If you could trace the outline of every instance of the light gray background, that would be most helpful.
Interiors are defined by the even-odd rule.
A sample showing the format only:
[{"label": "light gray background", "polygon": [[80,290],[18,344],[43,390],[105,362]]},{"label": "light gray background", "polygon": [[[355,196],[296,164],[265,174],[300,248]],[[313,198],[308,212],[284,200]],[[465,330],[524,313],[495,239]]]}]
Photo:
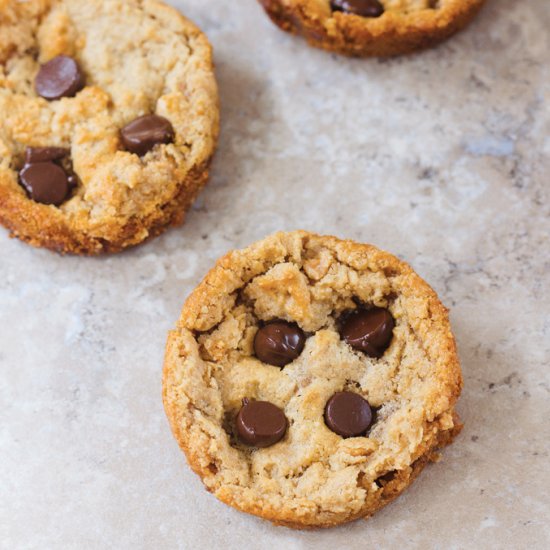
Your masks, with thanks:
[{"label": "light gray background", "polygon": [[[492,0],[469,30],[434,51],[390,61],[348,60],[315,50],[273,28],[255,1],[188,0],[174,3],[205,30],[214,44],[222,103],[222,133],[211,181],[183,227],[131,252],[103,259],[62,258],[24,245],[0,233],[0,547],[7,549],[108,548],[131,549],[418,548],[450,549],[549,548],[550,278],[549,235],[550,231],[548,74],[550,13],[548,0]],[[372,242],[406,259],[434,286],[450,309],[467,383],[458,409],[467,425],[463,434],[402,498],[371,520],[324,532],[294,532],[236,512],[209,495],[189,468],[171,435],[162,409],[160,377],[166,331],[175,323],[184,299],[220,255],[280,229],[302,228]]]}]

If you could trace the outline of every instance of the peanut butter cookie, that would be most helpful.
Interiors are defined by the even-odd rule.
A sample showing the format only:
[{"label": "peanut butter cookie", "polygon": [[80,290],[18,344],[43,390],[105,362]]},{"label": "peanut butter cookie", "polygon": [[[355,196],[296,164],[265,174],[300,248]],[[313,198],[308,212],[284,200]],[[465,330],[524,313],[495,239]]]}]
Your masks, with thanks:
[{"label": "peanut butter cookie", "polygon": [[462,388],[461,372],[446,310],[433,290],[405,263],[373,246],[300,232],[280,233],[222,258],[188,299],[176,329],[169,334],[164,365],[163,395],[165,408],[175,436],[193,468],[213,495],[238,509],[292,528],[328,527],[369,516],[398,496],[430,461],[438,459],[438,449],[451,442],[462,426],[453,408]]},{"label": "peanut butter cookie", "polygon": [[343,54],[354,56],[392,56],[409,53],[436,45],[467,25],[479,11],[485,0],[259,0],[273,21],[282,29],[305,37],[311,45]]},{"label": "peanut butter cookie", "polygon": [[182,224],[185,212],[207,180],[209,162],[213,153],[218,132],[218,100],[210,46],[204,34],[176,10],[156,0],[6,0],[0,3],[0,222],[15,236],[33,245],[65,253],[92,254],[117,251],[155,236],[171,225]]}]

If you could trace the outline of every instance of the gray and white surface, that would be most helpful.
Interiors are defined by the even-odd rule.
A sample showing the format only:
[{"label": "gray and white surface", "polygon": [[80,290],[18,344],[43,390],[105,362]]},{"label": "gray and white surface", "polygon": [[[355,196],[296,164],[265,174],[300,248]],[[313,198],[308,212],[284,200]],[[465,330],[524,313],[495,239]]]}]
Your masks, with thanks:
[{"label": "gray and white surface", "polygon": [[[315,50],[274,28],[254,1],[185,0],[174,3],[205,30],[215,46],[223,116],[221,141],[209,184],[184,226],[144,246],[121,255],[99,259],[64,258],[25,246],[0,232],[0,549],[299,549],[314,548],[545,549],[550,547],[550,421],[550,223],[549,0],[492,0],[471,28],[435,51],[389,61],[348,60]],[[219,256],[276,230],[302,228],[373,243],[406,259],[433,285],[450,309],[466,382],[459,408],[467,427],[441,463],[429,467],[405,495],[374,518],[324,532],[293,532],[235,512],[204,491],[170,434],[161,403],[161,369],[166,331],[176,322],[183,300]]]}]

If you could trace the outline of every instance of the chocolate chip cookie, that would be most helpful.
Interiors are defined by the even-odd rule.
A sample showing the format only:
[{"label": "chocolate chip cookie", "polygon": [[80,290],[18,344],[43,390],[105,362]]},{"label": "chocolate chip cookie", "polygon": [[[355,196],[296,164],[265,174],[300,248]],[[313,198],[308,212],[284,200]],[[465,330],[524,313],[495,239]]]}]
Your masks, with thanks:
[{"label": "chocolate chip cookie", "polygon": [[357,56],[393,56],[409,53],[436,45],[467,25],[479,11],[485,0],[259,0],[272,20],[282,29],[305,37],[311,45],[346,55]]},{"label": "chocolate chip cookie", "polygon": [[187,209],[207,180],[209,163],[218,133],[218,101],[210,45],[201,31],[174,9],[158,1],[122,0],[5,0],[0,6],[0,222],[15,236],[34,245],[65,253],[90,254],[119,251],[159,234],[169,226],[182,223]]},{"label": "chocolate chip cookie", "polygon": [[207,489],[225,503],[280,524],[295,528],[328,527],[370,515],[402,493],[429,461],[438,459],[438,449],[451,442],[462,426],[454,410],[463,383],[447,312],[433,290],[405,263],[373,246],[300,232],[276,234],[245,249],[232,252],[221,259],[186,301],[177,328],[169,333],[164,366],[163,394],[165,408],[174,434],[196,473],[201,477]]}]

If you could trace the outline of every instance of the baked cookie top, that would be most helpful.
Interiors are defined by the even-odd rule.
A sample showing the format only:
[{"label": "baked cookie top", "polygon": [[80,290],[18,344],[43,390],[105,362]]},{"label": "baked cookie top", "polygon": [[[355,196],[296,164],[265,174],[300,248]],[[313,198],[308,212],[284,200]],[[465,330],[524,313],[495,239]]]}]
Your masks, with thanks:
[{"label": "baked cookie top", "polygon": [[232,252],[221,259],[186,301],[177,329],[169,334],[164,369],[164,403],[174,434],[208,489],[223,501],[243,510],[292,527],[329,526],[369,515],[398,495],[413,479],[425,462],[433,458],[435,449],[449,442],[461,426],[453,411],[463,383],[447,312],[434,292],[407,264],[373,246],[300,232],[276,234],[245,249]]},{"label": "baked cookie top", "polygon": [[362,56],[390,56],[408,53],[434,45],[448,37],[466,25],[478,11],[485,0],[259,0],[275,23],[285,30],[305,36],[312,45],[344,54]]},{"label": "baked cookie top", "polygon": [[[184,211],[205,182],[208,162],[213,152],[218,131],[218,102],[210,46],[205,36],[176,10],[156,0],[5,0],[0,3],[0,209],[0,219],[16,235],[32,243],[62,251],[91,253],[116,250],[140,242],[169,224],[181,222]],[[69,175],[75,176],[64,197],[43,197],[31,186],[55,176],[52,167],[46,176],[36,168],[20,176],[30,148],[64,148],[65,156],[52,160]]]}]

